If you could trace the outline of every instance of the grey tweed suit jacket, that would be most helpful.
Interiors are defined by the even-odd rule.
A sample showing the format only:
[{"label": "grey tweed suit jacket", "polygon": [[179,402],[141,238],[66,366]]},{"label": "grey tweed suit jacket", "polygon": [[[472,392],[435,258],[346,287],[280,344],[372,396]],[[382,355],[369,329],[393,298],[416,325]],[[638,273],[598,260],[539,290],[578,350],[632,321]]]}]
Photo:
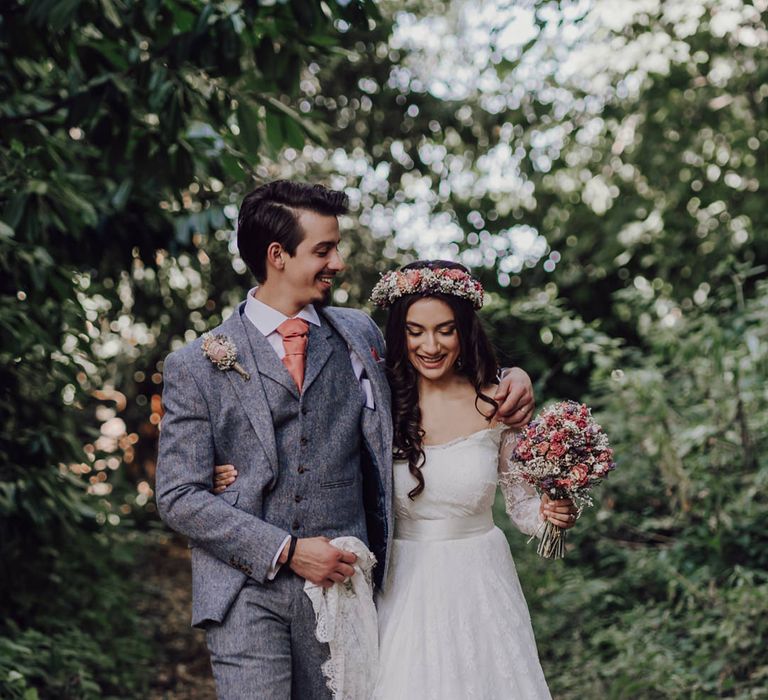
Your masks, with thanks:
[{"label": "grey tweed suit jacket", "polygon": [[[244,324],[242,305],[212,333],[226,335],[237,347],[239,362],[250,375],[249,381],[233,370],[220,371],[203,355],[201,338],[170,354],[164,362],[164,415],[161,426],[156,489],[159,514],[170,527],[189,538],[192,549],[193,598],[192,624],[198,626],[208,621],[221,622],[248,577],[264,585],[275,554],[288,532],[262,519],[267,503],[271,512],[282,505],[269,502],[278,474],[278,459],[272,417],[260,374],[266,363],[253,353]],[[392,432],[389,389],[383,366],[384,348],[382,335],[369,316],[358,310],[326,307],[319,312],[361,360],[373,389],[375,408],[362,410],[361,431],[369,462],[379,477],[373,497],[365,502],[370,522],[378,522],[384,543],[379,549],[388,553],[392,528]],[[238,490],[217,495],[211,493],[214,464],[233,463],[239,468]],[[385,554],[378,580],[384,580],[388,558]],[[333,411],[333,397],[328,397],[328,408]]]}]

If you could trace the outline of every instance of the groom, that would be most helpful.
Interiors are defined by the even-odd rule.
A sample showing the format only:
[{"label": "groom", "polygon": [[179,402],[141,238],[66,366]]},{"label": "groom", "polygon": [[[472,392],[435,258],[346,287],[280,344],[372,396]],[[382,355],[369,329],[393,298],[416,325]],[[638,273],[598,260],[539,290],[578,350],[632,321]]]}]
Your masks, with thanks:
[{"label": "groom", "polygon": [[[326,306],[334,277],[345,268],[338,249],[340,237],[337,217],[347,211],[346,195],[323,187],[278,180],[259,187],[245,197],[238,218],[239,253],[259,283],[237,310],[206,339],[200,339],[169,355],[164,363],[164,407],[157,475],[157,508],[168,526],[188,537],[192,547],[193,625],[205,628],[219,699],[265,698],[310,700],[330,697],[319,667],[328,657],[328,648],[314,639],[315,617],[308,597],[302,593],[305,579],[325,587],[353,575],[354,555],[331,547],[328,539],[347,534],[365,541],[380,562],[374,574],[380,586],[387,568],[387,544],[392,532],[392,432],[383,340],[373,321],[361,311]],[[503,381],[498,392],[505,423],[525,423],[534,406],[528,376],[516,370]],[[232,463],[238,467],[237,483],[216,496],[211,491],[214,464]]]}]

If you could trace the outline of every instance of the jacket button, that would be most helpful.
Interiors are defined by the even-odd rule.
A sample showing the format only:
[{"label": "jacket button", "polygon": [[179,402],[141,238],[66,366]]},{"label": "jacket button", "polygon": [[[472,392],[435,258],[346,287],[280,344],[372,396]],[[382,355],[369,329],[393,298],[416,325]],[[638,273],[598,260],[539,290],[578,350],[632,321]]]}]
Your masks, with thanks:
[{"label": "jacket button", "polygon": [[302,500],[302,496],[297,494],[294,499],[296,503],[300,503]]},{"label": "jacket button", "polygon": [[297,521],[299,520],[294,520],[292,524],[292,529],[295,530],[299,529],[300,525],[301,524]]},{"label": "jacket button", "polygon": [[305,447],[308,443],[308,439],[306,437],[302,437],[300,440],[300,444]]},{"label": "jacket button", "polygon": [[306,469],[305,466],[301,465],[302,466],[299,466],[297,470],[299,474],[301,474],[305,473]]}]

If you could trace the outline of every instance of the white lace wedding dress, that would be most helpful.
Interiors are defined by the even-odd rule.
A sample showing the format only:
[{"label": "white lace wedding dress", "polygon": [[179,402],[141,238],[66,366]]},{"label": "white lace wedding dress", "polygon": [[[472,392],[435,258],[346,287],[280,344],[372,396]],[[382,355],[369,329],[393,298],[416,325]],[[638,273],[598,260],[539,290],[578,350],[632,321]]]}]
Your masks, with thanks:
[{"label": "white lace wedding dress", "polygon": [[[527,606],[504,533],[493,525],[491,511],[503,458],[499,457],[500,428],[490,428],[442,445],[425,447],[425,490],[413,501],[407,495],[416,482],[403,461],[395,462],[395,536],[386,586],[378,600],[380,653],[379,673],[374,697],[378,700],[530,700],[551,699],[538,657]],[[507,511],[516,527],[530,535],[539,527],[539,498],[529,485],[503,483]]]}]

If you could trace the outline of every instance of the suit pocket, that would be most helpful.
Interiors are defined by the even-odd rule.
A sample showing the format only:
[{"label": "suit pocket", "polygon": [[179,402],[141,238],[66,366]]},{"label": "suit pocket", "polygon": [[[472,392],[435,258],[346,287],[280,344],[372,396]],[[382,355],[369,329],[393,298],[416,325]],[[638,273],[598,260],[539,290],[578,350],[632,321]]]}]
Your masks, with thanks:
[{"label": "suit pocket", "polygon": [[239,495],[239,490],[234,490],[227,489],[217,496],[227,503],[234,506],[237,502]]},{"label": "suit pocket", "polygon": [[354,483],[354,478],[347,478],[347,479],[328,481],[320,483],[320,488],[325,489],[332,489],[341,488],[345,487],[350,486]]}]

